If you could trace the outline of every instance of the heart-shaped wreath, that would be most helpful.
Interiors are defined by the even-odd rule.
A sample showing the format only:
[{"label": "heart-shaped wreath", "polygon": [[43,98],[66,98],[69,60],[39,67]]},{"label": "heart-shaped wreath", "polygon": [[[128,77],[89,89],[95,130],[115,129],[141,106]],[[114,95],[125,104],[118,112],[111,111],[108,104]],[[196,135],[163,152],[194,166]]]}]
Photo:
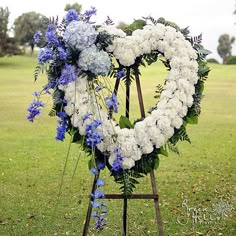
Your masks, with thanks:
[{"label": "heart-shaped wreath", "polygon": [[[135,30],[129,29],[125,32],[116,28],[109,19],[102,25],[98,26],[90,22],[90,18],[95,12],[94,8],[79,17],[74,10],[70,10],[60,25],[54,18],[49,21],[48,29],[45,35],[45,43],[38,56],[39,63],[35,71],[35,80],[40,72],[46,68],[48,77],[48,83],[41,92],[33,94],[37,97],[28,109],[29,113],[28,118],[31,122],[40,112],[40,108],[45,106],[39,99],[42,94],[48,93],[52,95],[54,104],[50,115],[55,115],[59,117],[56,140],[64,140],[66,131],[72,136],[72,142],[78,142],[91,154],[90,168],[94,167],[100,169],[106,165],[117,181],[124,173],[139,177],[157,167],[159,154],[166,154],[167,149],[176,150],[176,143],[180,140],[189,140],[186,130],[187,123],[197,123],[197,119],[200,113],[200,103],[205,80],[209,71],[205,61],[208,51],[201,46],[201,36],[191,38],[187,28],[181,29],[176,25],[161,18],[156,20],[150,17],[142,21],[142,27]],[[159,87],[159,101],[145,119],[139,80],[139,66],[156,62],[159,58],[169,71],[163,87]],[[118,88],[121,80],[125,80],[126,90],[126,96],[129,96],[129,89],[132,80],[136,80],[139,90],[139,98],[142,118],[132,124],[128,118],[129,112],[126,111],[126,116],[121,116],[119,124],[113,119],[113,112],[118,112]],[[115,78],[115,87],[113,91],[105,82],[109,77]],[[38,31],[35,35],[35,39],[38,43],[42,34]],[[129,98],[126,97],[126,109],[129,109]],[[104,97],[105,90],[111,93]]]}]

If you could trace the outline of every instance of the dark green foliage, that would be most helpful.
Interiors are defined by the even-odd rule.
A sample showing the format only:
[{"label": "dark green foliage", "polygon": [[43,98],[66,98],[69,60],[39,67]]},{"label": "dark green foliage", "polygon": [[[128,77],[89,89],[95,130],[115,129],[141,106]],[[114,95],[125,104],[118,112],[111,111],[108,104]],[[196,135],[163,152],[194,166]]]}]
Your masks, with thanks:
[{"label": "dark green foliage", "polygon": [[236,56],[230,56],[227,61],[227,64],[236,64]]},{"label": "dark green foliage", "polygon": [[122,130],[122,128],[126,128],[130,129],[134,127],[128,118],[122,115],[121,114],[119,121],[119,125]]},{"label": "dark green foliage", "polygon": [[146,21],[145,21],[141,19],[137,19],[139,20],[134,20],[134,22],[127,26],[124,30],[124,32],[128,35],[132,35],[132,32],[138,29],[142,29],[146,24]]},{"label": "dark green foliage", "polygon": [[220,63],[214,58],[211,58],[207,59],[208,64],[209,63],[213,63],[218,64]]}]

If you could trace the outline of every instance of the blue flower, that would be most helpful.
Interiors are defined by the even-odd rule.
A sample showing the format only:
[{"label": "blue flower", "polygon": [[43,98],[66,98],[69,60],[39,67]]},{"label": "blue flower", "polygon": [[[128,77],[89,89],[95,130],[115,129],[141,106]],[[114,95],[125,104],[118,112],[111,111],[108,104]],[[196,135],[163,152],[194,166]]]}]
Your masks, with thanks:
[{"label": "blue flower", "polygon": [[65,135],[67,128],[67,114],[64,112],[58,112],[57,115],[59,117],[57,129],[57,134],[55,139],[59,141],[63,141],[65,139]]},{"label": "blue flower", "polygon": [[117,95],[114,93],[113,92],[111,97],[108,97],[110,96],[105,97],[105,101],[106,105],[109,110],[112,110],[117,113],[118,111],[118,102]]},{"label": "blue flower", "polygon": [[93,199],[98,199],[106,197],[105,196],[104,192],[100,191],[102,190],[96,189],[93,195],[92,193],[91,195]]},{"label": "blue flower", "polygon": [[59,43],[58,38],[56,32],[55,26],[52,24],[51,23],[48,27],[48,28],[45,35],[46,41],[50,44],[54,45],[58,45]]},{"label": "blue flower", "polygon": [[123,162],[122,152],[121,148],[116,148],[114,152],[114,153],[116,157],[116,158],[113,163],[112,166],[112,171],[118,171],[122,170],[122,160]]},{"label": "blue flower", "polygon": [[42,32],[41,31],[37,31],[34,35],[33,37],[34,41],[35,44],[39,44],[40,40],[41,35],[42,37]]},{"label": "blue flower", "polygon": [[96,93],[97,92],[101,91],[104,87],[103,85],[102,85],[98,86],[95,88]]},{"label": "blue flower", "polygon": [[93,175],[97,175],[98,173],[98,169],[94,167],[93,166],[90,170],[90,171]]},{"label": "blue flower", "polygon": [[91,204],[93,208],[97,208],[101,207],[102,203],[97,201],[91,201]]},{"label": "blue flower", "polygon": [[58,51],[59,59],[63,61],[67,59],[67,52],[63,47],[59,46],[57,49]]},{"label": "blue flower", "polygon": [[97,178],[96,185],[98,187],[100,187],[105,185],[105,184],[104,180],[99,178],[98,180]]},{"label": "blue flower", "polygon": [[87,112],[86,113],[83,117],[82,119],[84,123],[89,117],[90,115],[91,117],[91,114]]},{"label": "blue flower", "polygon": [[61,75],[58,81],[59,84],[62,85],[66,85],[71,82],[76,80],[77,76],[76,75],[76,71],[74,66],[67,64],[66,64],[63,69],[61,73]]},{"label": "blue flower", "polygon": [[125,72],[122,70],[121,70],[117,72],[117,79],[120,79],[125,76]]},{"label": "blue flower", "polygon": [[86,134],[87,136],[86,141],[87,145],[93,148],[102,141],[102,135],[97,132],[96,131],[97,127],[101,125],[101,121],[97,120],[94,120],[92,123],[87,125],[86,128]]},{"label": "blue flower", "polygon": [[79,17],[77,11],[75,9],[71,9],[67,12],[66,16],[66,20],[68,24],[69,23],[72,21],[78,21]]},{"label": "blue flower", "polygon": [[48,62],[48,61],[53,59],[53,53],[51,49],[46,47],[46,48],[40,50],[38,57],[38,60],[40,64],[42,64]]},{"label": "blue flower", "polygon": [[33,96],[38,97],[36,98],[40,97],[40,93],[37,91],[36,90],[33,94]]},{"label": "blue flower", "polygon": [[97,11],[95,7],[91,7],[91,9],[90,10],[86,10],[84,14],[86,22],[87,21],[89,21],[92,16],[95,15],[96,15]]},{"label": "blue flower", "polygon": [[44,107],[45,104],[42,102],[38,100],[34,100],[29,106],[27,110],[29,113],[27,117],[27,119],[31,122],[33,122],[36,116],[39,116],[41,112],[41,107]]},{"label": "blue flower", "polygon": [[49,94],[50,94],[49,90],[55,88],[56,84],[56,82],[52,82],[50,83],[49,83],[43,86],[43,91],[44,91]]},{"label": "blue flower", "polygon": [[103,162],[98,162],[97,166],[98,170],[103,170],[105,167],[105,163]]}]

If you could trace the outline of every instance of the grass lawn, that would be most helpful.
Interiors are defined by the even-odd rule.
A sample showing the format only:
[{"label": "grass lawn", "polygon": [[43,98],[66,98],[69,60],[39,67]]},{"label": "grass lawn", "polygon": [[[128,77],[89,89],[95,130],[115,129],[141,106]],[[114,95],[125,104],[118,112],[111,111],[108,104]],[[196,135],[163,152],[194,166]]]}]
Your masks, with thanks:
[{"label": "grass lawn", "polygon": [[[92,177],[88,171],[87,164],[89,157],[82,155],[78,145],[72,145],[66,170],[63,176],[63,170],[69,143],[69,135],[66,142],[58,142],[54,140],[56,129],[56,118],[47,116],[52,104],[50,98],[45,96],[46,108],[42,115],[34,125],[25,120],[27,105],[32,101],[32,92],[40,89],[45,82],[43,75],[38,82],[33,83],[33,71],[37,60],[33,57],[19,56],[7,58],[0,58],[0,186],[0,236],[17,235],[81,235],[88,202],[88,196],[92,183]],[[211,70],[209,78],[205,86],[205,97],[202,103],[202,113],[197,126],[188,126],[188,132],[191,138],[192,144],[182,143],[178,145],[182,156],[171,154],[167,157],[161,157],[160,167],[156,172],[156,178],[159,188],[161,209],[164,226],[165,236],[204,235],[221,236],[236,236],[235,213],[230,207],[236,208],[235,190],[236,148],[236,65],[227,66],[210,64]],[[128,227],[129,235],[157,235],[153,202],[149,200],[130,200],[128,210]],[[164,67],[157,63],[151,67],[143,69],[141,78],[146,110],[155,102],[153,98],[156,85],[162,81],[166,73]],[[118,200],[107,200],[108,208],[108,223],[106,229],[99,234],[94,231],[91,223],[89,235],[97,235],[114,236],[121,235],[122,202]],[[101,174],[106,180],[105,193],[119,192],[118,187],[109,176],[109,170]],[[148,177],[142,179],[137,187],[137,192],[151,193],[150,181]],[[137,100],[134,92],[132,94],[131,110],[134,117],[138,117]],[[73,179],[73,173],[78,157],[80,157],[78,168]],[[62,175],[63,181],[60,198],[58,196]],[[222,210],[216,214],[216,209]]]}]

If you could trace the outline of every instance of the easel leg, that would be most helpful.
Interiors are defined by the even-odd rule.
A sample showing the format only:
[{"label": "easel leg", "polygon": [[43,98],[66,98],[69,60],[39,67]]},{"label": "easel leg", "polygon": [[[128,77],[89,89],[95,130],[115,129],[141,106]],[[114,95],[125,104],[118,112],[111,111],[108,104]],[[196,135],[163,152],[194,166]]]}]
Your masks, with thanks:
[{"label": "easel leg", "polygon": [[[87,236],[89,227],[90,220],[92,211],[92,207],[91,202],[92,198],[91,195],[90,195],[88,207],[87,211],[86,220],[84,226],[83,232],[83,236]],[[91,194],[93,194],[95,192],[96,188],[96,184],[97,180],[99,177],[99,171],[97,175],[95,175],[92,188]]]},{"label": "easel leg", "polygon": [[124,204],[123,207],[123,236],[126,236],[127,232],[127,213],[128,201],[127,197],[124,196],[123,203]]},{"label": "easel leg", "polygon": [[[159,204],[159,199],[154,199],[154,203],[156,216],[157,224],[158,226],[159,236],[163,236],[163,224],[162,222],[160,209]],[[152,186],[153,194],[158,194],[157,187],[155,179],[154,171],[152,171],[150,172],[151,182]]]}]

